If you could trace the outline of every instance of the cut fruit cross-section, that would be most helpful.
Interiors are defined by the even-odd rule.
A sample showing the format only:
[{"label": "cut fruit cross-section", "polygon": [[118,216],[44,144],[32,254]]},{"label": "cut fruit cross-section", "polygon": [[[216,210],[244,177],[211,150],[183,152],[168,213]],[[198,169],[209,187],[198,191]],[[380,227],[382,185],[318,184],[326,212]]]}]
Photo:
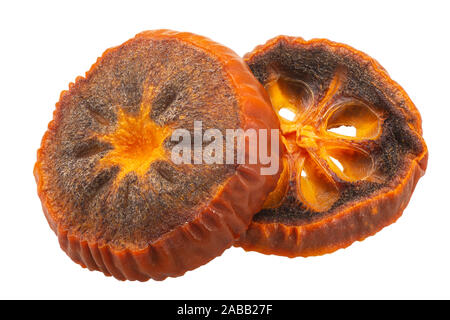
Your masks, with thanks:
[{"label": "cut fruit cross-section", "polygon": [[170,134],[178,129],[187,130],[193,137],[194,121],[201,120],[204,131],[211,128],[223,133],[228,129],[240,129],[269,130],[278,128],[278,121],[263,87],[253,76],[244,61],[232,51],[206,38],[188,33],[181,33],[165,30],[146,31],[121,45],[106,51],[84,78],[80,77],[62,93],[51,122],[42,142],[34,172],[44,212],[64,251],[77,263],[91,270],[97,270],[122,280],[144,280],[179,276],[211,260],[233,244],[234,240],[245,231],[254,213],[260,210],[267,195],[276,185],[279,174],[263,176],[260,170],[267,165],[258,162],[254,164],[176,164],[171,159],[170,152],[173,145]]},{"label": "cut fruit cross-section", "polygon": [[283,142],[287,151],[283,159],[286,165],[276,188],[266,200],[264,207],[254,218],[246,234],[240,238],[236,245],[248,250],[293,257],[316,255],[332,252],[375,233],[397,219],[405,208],[418,180],[426,170],[428,153],[422,134],[420,114],[403,89],[389,77],[385,70],[374,60],[362,53],[348,46],[321,39],[306,41],[300,38],[280,36],[269,41],[244,57],[257,79],[266,87],[275,111],[279,116]]}]

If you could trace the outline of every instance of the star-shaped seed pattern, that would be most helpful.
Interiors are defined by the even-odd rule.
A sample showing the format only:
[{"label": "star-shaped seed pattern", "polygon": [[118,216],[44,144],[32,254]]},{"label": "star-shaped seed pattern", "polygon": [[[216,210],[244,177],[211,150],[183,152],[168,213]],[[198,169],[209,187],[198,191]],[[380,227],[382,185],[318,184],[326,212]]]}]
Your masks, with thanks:
[{"label": "star-shaped seed pattern", "polygon": [[[352,98],[348,98],[340,96],[340,90],[346,74],[338,71],[330,82],[326,91],[320,99],[314,96],[313,92],[306,83],[293,79],[280,77],[267,83],[266,88],[269,94],[274,109],[279,116],[283,142],[287,150],[285,158],[285,169],[276,189],[266,201],[265,208],[276,207],[283,199],[289,187],[289,181],[293,181],[296,188],[296,193],[300,201],[314,211],[321,212],[328,210],[339,199],[340,195],[346,184],[363,180],[375,182],[379,182],[374,165],[374,159],[370,152],[372,146],[381,133],[381,117],[368,105]],[[334,128],[354,128],[355,134],[335,132]]]},{"label": "star-shaped seed pattern", "polygon": [[98,136],[99,140],[110,143],[114,148],[100,160],[100,166],[117,166],[121,168],[116,181],[119,181],[130,172],[135,172],[138,176],[143,175],[147,172],[152,162],[158,159],[165,157],[166,153],[163,144],[164,140],[171,134],[171,129],[166,126],[160,126],[153,121],[150,116],[153,87],[148,87],[145,92],[138,114],[133,115],[128,113],[122,108],[118,109],[117,120],[117,125],[114,131],[108,134]]}]

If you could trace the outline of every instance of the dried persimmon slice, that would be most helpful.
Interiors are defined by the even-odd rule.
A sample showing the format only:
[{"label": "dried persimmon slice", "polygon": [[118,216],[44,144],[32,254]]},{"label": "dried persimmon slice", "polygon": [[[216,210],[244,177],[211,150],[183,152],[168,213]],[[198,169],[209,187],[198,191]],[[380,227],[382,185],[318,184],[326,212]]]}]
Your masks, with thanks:
[{"label": "dried persimmon slice", "polygon": [[231,50],[201,36],[164,30],[144,32],[117,47],[107,50],[84,77],[80,77],[61,96],[38,153],[38,158],[34,171],[44,211],[50,225],[58,236],[61,247],[74,261],[91,270],[98,270],[122,280],[161,280],[169,276],[178,276],[203,264],[222,253],[248,226],[254,213],[260,210],[267,195],[275,187],[279,175],[261,175],[262,164],[206,164],[174,163],[169,155],[172,146],[171,133],[180,128],[192,133],[194,120],[202,120],[203,130],[213,128],[222,132],[228,129],[277,129],[279,124],[264,88],[253,76],[244,61]]},{"label": "dried persimmon slice", "polygon": [[356,240],[362,240],[395,221],[405,209],[417,182],[426,170],[428,154],[422,135],[420,114],[406,93],[377,62],[365,54],[345,45],[322,39],[307,41],[300,38],[280,36],[269,41],[244,57],[256,77],[265,87],[280,121],[282,136],[287,151],[282,160],[287,163],[275,190],[267,197],[263,210],[256,214],[246,234],[235,244],[249,250],[292,257],[326,254],[348,246]]}]

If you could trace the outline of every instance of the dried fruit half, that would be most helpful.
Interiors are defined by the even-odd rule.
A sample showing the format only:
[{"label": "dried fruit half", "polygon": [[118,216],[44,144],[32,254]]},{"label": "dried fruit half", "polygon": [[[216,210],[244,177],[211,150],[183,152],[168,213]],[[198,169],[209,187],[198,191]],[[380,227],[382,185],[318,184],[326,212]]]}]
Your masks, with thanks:
[{"label": "dried fruit half", "polygon": [[231,246],[236,237],[245,231],[254,213],[260,210],[267,195],[276,186],[278,175],[260,175],[261,164],[176,164],[171,160],[170,151],[173,146],[171,133],[180,128],[193,134],[194,120],[202,120],[203,131],[212,128],[222,132],[228,129],[265,129],[278,128],[279,123],[264,89],[253,76],[244,61],[229,49],[201,36],[164,30],[144,32],[117,47],[107,50],[84,77],[80,77],[62,93],[48,129],[43,138],[34,172],[44,211],[50,225],[57,235],[62,249],[77,263],[92,270],[97,270],[122,280],[161,280],[169,276],[178,276],[207,262]]},{"label": "dried fruit half", "polygon": [[406,207],[417,182],[426,170],[428,153],[422,134],[420,114],[406,93],[377,62],[365,54],[345,45],[321,39],[306,41],[300,38],[279,36],[258,47],[244,57],[253,73],[268,91],[273,107],[280,119],[283,142],[287,150],[283,160],[285,166],[277,186],[265,202],[263,210],[256,214],[246,234],[242,236],[237,244],[247,250],[293,257],[325,254],[348,246],[356,240],[362,240],[395,221]]}]

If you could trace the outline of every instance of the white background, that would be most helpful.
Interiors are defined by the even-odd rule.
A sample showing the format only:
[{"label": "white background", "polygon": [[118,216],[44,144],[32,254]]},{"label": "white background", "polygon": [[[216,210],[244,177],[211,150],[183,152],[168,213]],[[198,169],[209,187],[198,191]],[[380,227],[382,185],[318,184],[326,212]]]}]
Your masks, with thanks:
[{"label": "white background", "polygon": [[[136,2],[127,0],[119,2],[110,1],[0,2],[0,99],[1,103],[0,150],[0,298],[74,298],[217,299],[366,298],[450,298],[450,236],[449,156],[450,126],[449,1],[379,1],[254,1],[148,1]],[[393,78],[403,86],[419,109],[423,117],[424,136],[428,144],[430,155],[428,171],[419,183],[409,205],[398,222],[386,228],[373,237],[332,254],[320,257],[291,259],[245,252],[238,248],[232,248],[208,264],[181,277],[158,282],[122,282],[82,268],[75,264],[60,250],[57,239],[48,226],[41,209],[32,172],[37,150],[60,94],[76,76],[83,75],[105,49],[122,43],[140,31],[161,28],[194,32],[208,37],[231,48],[241,55],[279,34],[301,36],[306,39],[321,37],[348,44],[371,55],[385,67]]]}]

